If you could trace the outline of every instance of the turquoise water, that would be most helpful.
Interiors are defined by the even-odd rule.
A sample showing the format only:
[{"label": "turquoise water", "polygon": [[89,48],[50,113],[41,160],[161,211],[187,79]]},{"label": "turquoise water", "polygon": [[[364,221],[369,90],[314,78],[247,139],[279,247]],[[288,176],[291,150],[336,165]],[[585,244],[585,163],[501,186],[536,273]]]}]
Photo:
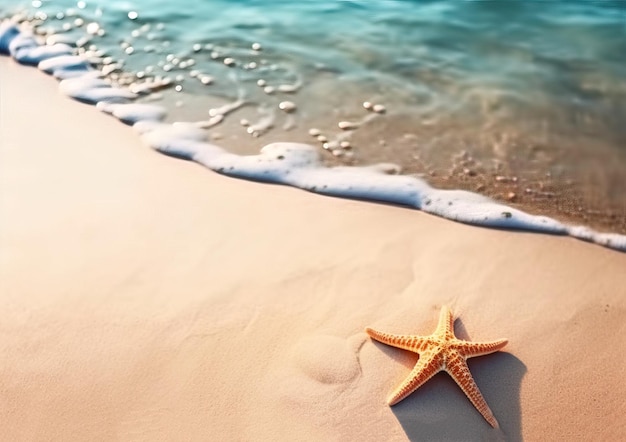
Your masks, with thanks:
[{"label": "turquoise water", "polygon": [[[123,85],[139,84],[147,78],[169,78],[169,86],[143,99],[166,103],[172,119],[204,120],[212,110],[234,102],[223,123],[210,130],[216,139],[250,154],[275,139],[316,143],[329,162],[359,164],[383,161],[399,164],[406,173],[422,174],[437,186],[475,190],[508,202],[626,232],[626,49],[626,1],[423,1],[334,1],[190,0],[183,2],[159,1],[70,1],[58,0],[23,2],[0,0],[0,10],[7,16],[20,11],[37,23],[44,36],[61,35],[80,46],[79,51],[91,57],[113,80]],[[386,112],[379,114],[363,109],[362,102],[385,105]],[[355,130],[343,131],[336,126],[341,120],[362,124]],[[287,100],[298,109],[288,114],[276,109]],[[317,141],[308,133],[317,128],[327,140]]]}]

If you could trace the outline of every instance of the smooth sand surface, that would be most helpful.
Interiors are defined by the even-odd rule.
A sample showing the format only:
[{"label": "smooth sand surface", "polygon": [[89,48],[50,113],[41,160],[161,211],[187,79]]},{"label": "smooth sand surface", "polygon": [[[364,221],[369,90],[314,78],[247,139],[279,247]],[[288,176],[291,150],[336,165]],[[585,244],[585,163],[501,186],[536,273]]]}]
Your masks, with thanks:
[{"label": "smooth sand surface", "polygon": [[[318,441],[488,440],[617,440],[626,438],[626,320],[626,255],[567,237],[493,230],[463,225],[400,207],[323,197],[295,189],[225,178],[193,163],[168,158],[142,146],[132,129],[90,107],[60,96],[55,80],[4,58],[0,60],[0,303],[0,416],[2,440],[137,440],[152,441],[261,440]],[[368,326],[392,333],[431,334],[442,303],[450,306],[456,318],[456,335],[476,341],[509,338],[503,352],[468,360],[470,369],[502,428],[492,430],[446,373],[439,374],[397,406],[387,407],[385,398],[408,374],[417,356],[372,342],[363,331]]]}]

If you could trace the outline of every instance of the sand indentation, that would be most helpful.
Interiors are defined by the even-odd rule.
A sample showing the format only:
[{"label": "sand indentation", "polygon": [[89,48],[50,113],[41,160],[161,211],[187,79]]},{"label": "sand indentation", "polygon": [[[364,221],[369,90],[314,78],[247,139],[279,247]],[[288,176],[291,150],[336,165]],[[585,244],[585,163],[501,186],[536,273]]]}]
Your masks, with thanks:
[{"label": "sand indentation", "polygon": [[356,377],[360,372],[360,368],[356,353],[345,339],[332,336],[323,335],[304,337],[295,347],[292,356],[292,360],[297,368],[312,379],[325,384],[334,384],[347,383]]}]

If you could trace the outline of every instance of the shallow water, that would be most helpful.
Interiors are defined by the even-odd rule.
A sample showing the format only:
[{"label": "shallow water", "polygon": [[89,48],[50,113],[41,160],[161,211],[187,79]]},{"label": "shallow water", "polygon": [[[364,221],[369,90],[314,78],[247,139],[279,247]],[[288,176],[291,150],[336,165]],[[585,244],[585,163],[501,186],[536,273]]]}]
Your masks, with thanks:
[{"label": "shallow water", "polygon": [[[300,141],[316,144],[330,163],[364,164],[383,161],[400,164],[405,172],[423,175],[436,186],[478,191],[532,211],[626,233],[626,74],[626,1],[493,1],[489,2],[379,1],[263,1],[191,0],[181,3],[158,0],[91,2],[54,0],[25,2],[0,0],[0,12],[9,16],[20,10],[40,23],[39,30],[74,42],[118,83],[136,85],[156,76],[172,80],[168,86],[142,99],[166,104],[170,120],[208,120],[218,109],[226,118],[210,130],[215,139],[237,152],[252,153],[271,141]],[[361,106],[365,102],[385,105],[386,112],[378,114]],[[295,112],[283,112],[278,105],[288,100],[296,106]],[[341,120],[361,124],[354,130],[339,129]],[[310,129],[319,129],[327,144],[309,135]],[[228,112],[222,105],[236,102]]]}]

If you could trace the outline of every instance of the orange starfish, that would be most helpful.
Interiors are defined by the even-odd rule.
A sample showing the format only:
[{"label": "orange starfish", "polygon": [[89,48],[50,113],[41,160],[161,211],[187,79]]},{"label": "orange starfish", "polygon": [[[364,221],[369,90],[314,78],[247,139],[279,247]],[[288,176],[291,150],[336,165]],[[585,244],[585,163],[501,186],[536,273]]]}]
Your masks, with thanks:
[{"label": "orange starfish", "polygon": [[388,345],[410,351],[419,354],[419,359],[409,376],[391,395],[388,400],[389,405],[394,405],[408,396],[436,374],[441,371],[445,371],[452,377],[472,403],[492,427],[498,428],[498,423],[473,379],[466,362],[467,358],[484,355],[498,351],[505,346],[508,341],[503,339],[487,343],[475,343],[457,339],[454,334],[453,318],[449,309],[444,306],[441,310],[438,326],[433,334],[428,336],[404,335],[395,335],[379,332],[370,328],[365,329],[371,338]]}]

